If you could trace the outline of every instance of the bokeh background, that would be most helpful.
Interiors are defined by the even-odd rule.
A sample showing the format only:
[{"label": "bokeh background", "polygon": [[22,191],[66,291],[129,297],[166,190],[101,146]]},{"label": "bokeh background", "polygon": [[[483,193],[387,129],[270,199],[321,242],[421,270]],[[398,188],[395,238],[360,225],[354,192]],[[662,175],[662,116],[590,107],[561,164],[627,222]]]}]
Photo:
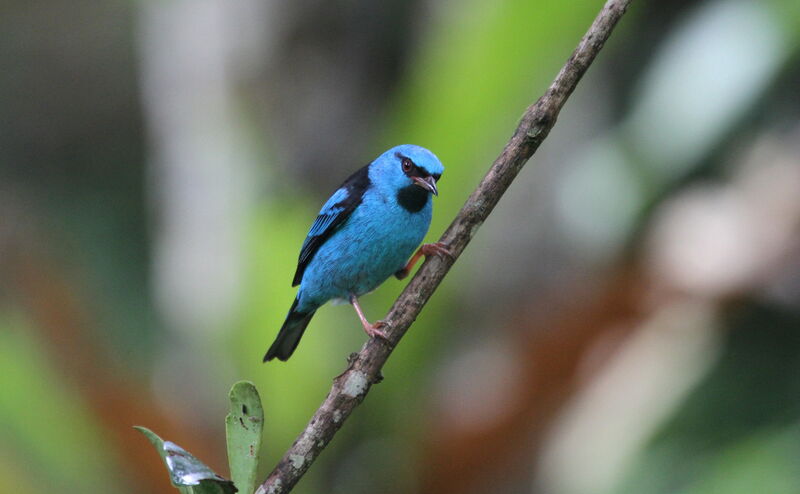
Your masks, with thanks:
[{"label": "bokeh background", "polygon": [[[431,148],[446,165],[428,241],[436,240],[505,143],[523,110],[543,92],[601,6],[601,1],[526,0],[281,2],[268,0],[5,0],[0,20],[0,492],[174,493],[155,451],[131,426],[142,424],[184,447],[227,476],[223,423],[230,384],[246,378],[259,386],[267,417],[262,470],[266,475],[305,424],[365,336],[349,306],[327,306],[318,312],[294,357],[287,363],[260,363],[295,294],[290,284],[301,242],[320,205],[347,175],[393,144],[411,142]],[[386,380],[373,390],[295,491],[299,493],[484,493],[622,494],[800,493],[800,4],[795,0],[636,1],[565,108],[554,130],[444,281],[384,370]],[[406,282],[391,280],[362,302],[371,319],[381,318]]]}]

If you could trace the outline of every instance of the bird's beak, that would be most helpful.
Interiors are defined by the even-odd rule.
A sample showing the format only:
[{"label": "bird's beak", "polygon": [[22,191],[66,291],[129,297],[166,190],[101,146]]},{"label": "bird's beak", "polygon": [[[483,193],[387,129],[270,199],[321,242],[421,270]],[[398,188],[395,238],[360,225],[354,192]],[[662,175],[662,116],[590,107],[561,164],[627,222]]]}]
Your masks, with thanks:
[{"label": "bird's beak", "polygon": [[436,186],[436,181],[432,176],[428,176],[424,178],[415,176],[416,177],[411,177],[415,184],[430,192],[434,195],[438,196],[438,190]]}]

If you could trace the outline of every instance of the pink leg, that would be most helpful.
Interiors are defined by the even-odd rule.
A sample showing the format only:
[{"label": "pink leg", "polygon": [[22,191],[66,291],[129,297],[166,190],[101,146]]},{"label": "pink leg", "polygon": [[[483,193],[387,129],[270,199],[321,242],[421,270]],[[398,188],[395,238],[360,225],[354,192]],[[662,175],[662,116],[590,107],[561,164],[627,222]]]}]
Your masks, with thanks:
[{"label": "pink leg", "polygon": [[361,322],[364,329],[368,336],[380,338],[387,340],[388,338],[386,334],[378,329],[386,325],[383,321],[377,321],[373,324],[370,324],[366,318],[361,308],[355,295],[351,294],[350,297],[350,302],[353,306]]},{"label": "pink leg", "polygon": [[452,258],[453,257],[446,245],[440,242],[435,243],[425,244],[424,243],[412,257],[404,268],[395,273],[395,276],[399,279],[403,279],[408,275],[415,265],[423,255],[427,257],[434,255],[442,257],[447,256]]}]

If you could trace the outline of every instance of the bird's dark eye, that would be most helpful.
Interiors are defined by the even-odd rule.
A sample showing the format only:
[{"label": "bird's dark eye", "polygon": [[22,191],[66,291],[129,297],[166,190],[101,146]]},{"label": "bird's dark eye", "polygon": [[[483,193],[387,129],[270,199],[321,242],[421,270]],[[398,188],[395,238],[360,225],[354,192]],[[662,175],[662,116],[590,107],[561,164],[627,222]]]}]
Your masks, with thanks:
[{"label": "bird's dark eye", "polygon": [[414,166],[412,161],[408,158],[402,158],[402,169],[404,173],[408,173],[412,170],[413,166]]}]

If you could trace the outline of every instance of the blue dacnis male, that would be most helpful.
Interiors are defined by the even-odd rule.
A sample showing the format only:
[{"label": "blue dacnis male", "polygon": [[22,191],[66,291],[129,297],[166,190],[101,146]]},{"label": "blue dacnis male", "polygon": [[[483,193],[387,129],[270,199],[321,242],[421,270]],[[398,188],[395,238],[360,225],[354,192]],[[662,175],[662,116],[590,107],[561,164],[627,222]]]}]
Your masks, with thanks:
[{"label": "blue dacnis male", "polygon": [[291,356],[316,310],[330,300],[348,301],[353,305],[366,332],[371,337],[386,337],[380,329],[384,324],[382,320],[370,325],[358,302],[358,297],[375,289],[393,274],[400,279],[405,277],[422,255],[449,255],[447,249],[440,243],[423,245],[409,261],[411,255],[427,233],[432,215],[432,195],[438,195],[437,183],[444,169],[438,158],[428,150],[414,145],[400,145],[389,150],[350,176],[322,207],[302,246],[293,285],[300,288],[276,339],[264,357],[264,362],[277,358],[285,361]]}]

